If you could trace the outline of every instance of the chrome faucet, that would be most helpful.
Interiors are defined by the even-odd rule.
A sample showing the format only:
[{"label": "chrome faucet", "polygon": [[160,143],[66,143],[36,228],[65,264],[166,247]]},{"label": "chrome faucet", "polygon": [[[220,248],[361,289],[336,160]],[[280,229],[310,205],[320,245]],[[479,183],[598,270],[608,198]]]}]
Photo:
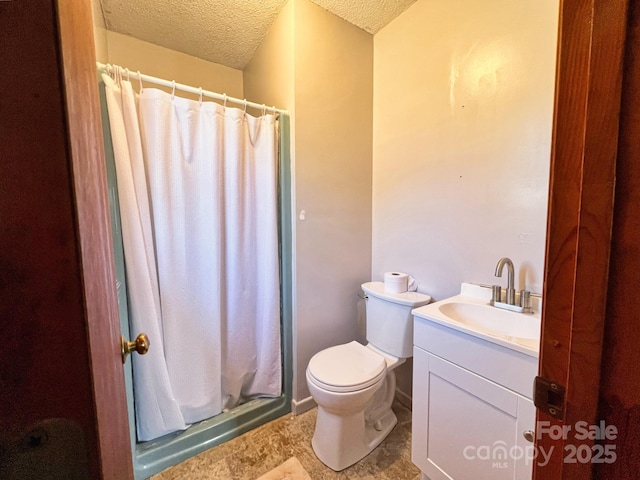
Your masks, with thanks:
[{"label": "chrome faucet", "polygon": [[514,284],[514,267],[512,262],[508,257],[503,257],[498,261],[495,272],[495,277],[501,277],[505,265],[507,266],[508,276],[507,276],[506,303],[509,305],[515,305],[516,298]]}]

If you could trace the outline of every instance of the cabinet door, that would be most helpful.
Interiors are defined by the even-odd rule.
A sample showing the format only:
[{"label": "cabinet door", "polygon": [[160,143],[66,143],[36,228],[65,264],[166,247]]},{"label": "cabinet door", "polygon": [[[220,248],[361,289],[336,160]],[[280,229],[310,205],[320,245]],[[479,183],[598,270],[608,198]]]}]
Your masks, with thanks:
[{"label": "cabinet door", "polygon": [[518,420],[518,410],[526,411],[532,424],[534,417],[526,406],[526,400],[509,390],[418,348],[414,348],[414,380],[412,461],[432,480],[454,480],[481,479],[493,480],[514,479],[518,470],[518,478],[526,478],[526,463],[520,440],[522,434]]}]

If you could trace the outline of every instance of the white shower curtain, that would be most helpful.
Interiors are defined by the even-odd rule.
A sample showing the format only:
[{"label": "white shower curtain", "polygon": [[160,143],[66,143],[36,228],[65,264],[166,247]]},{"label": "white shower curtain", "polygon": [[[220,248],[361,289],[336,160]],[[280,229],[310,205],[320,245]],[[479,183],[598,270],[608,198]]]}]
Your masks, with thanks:
[{"label": "white shower curtain", "polygon": [[277,221],[277,181],[276,124],[273,114],[256,118],[239,109],[185,99],[149,87],[136,94],[129,81],[116,81],[103,73],[115,157],[132,332],[146,332],[151,340],[149,354],[134,357],[134,387],[138,440],[145,441],[180,429],[234,407],[249,397],[281,395],[280,308]]}]

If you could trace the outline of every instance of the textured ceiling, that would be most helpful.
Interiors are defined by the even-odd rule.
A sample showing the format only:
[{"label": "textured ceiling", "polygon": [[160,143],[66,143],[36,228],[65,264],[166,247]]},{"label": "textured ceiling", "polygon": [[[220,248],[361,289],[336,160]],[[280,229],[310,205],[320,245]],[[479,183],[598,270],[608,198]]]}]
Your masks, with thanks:
[{"label": "textured ceiling", "polygon": [[[171,0],[101,0],[103,15],[107,29],[210,61],[238,69],[244,68],[288,0],[193,0],[189,1]],[[312,2],[370,33],[374,34],[417,0],[311,0]]]},{"label": "textured ceiling", "polygon": [[376,33],[408,8],[412,4],[417,0],[310,0],[314,3],[351,23],[360,28],[372,34]]}]

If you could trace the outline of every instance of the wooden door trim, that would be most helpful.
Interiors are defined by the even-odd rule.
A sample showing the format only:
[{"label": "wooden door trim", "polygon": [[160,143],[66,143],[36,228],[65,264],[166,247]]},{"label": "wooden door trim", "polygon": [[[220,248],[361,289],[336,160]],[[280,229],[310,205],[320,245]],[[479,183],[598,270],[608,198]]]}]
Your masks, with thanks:
[{"label": "wooden door trim", "polygon": [[80,263],[82,268],[87,334],[92,375],[92,383],[101,474],[104,479],[133,479],[132,456],[130,441],[124,377],[118,342],[120,337],[113,251],[100,111],[90,2],[73,2],[57,0],[57,8],[67,125],[80,250]]},{"label": "wooden door trim", "polygon": [[[544,467],[534,465],[534,479],[591,479],[592,463],[565,463],[565,445],[586,443],[575,438],[575,422],[584,421],[591,425],[596,423],[611,235],[623,57],[628,0],[565,0],[560,2],[560,14],[547,233],[540,361],[540,375],[566,386],[566,405],[563,422],[538,411],[538,452],[554,449],[552,460]],[[570,427],[567,438],[554,438],[541,432],[541,423]]]}]

